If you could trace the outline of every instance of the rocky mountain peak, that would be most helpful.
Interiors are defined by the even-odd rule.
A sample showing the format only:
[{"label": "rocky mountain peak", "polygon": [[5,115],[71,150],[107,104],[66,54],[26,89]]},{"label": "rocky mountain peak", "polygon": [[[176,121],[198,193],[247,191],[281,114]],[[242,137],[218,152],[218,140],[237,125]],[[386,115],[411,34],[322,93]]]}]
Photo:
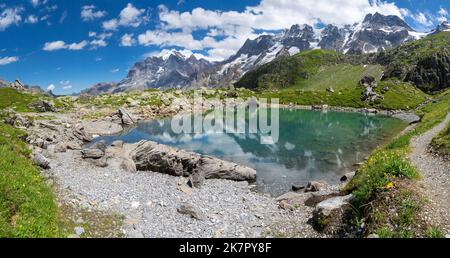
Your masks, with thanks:
[{"label": "rocky mountain peak", "polygon": [[448,31],[450,31],[450,22],[446,21],[443,21],[442,23],[438,25],[436,29],[435,29],[433,33],[435,34],[438,33]]},{"label": "rocky mountain peak", "polygon": [[377,12],[374,14],[367,14],[363,21],[363,26],[367,28],[373,28],[377,29],[385,27],[396,28],[402,28],[410,31],[414,30],[403,20],[399,17],[394,15],[383,15]]}]

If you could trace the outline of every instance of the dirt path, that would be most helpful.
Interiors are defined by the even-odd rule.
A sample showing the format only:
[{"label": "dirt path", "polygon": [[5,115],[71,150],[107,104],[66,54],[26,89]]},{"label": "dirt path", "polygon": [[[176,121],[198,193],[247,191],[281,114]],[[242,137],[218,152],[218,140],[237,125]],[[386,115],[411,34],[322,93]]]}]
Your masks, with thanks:
[{"label": "dirt path", "polygon": [[412,153],[409,155],[412,162],[420,171],[423,177],[421,182],[424,186],[424,194],[429,200],[424,210],[425,219],[432,225],[437,225],[442,229],[447,236],[450,234],[450,162],[445,161],[440,158],[435,156],[427,151],[429,144],[436,135],[443,130],[450,120],[450,114],[448,114],[445,120],[434,128],[419,136],[413,138],[411,143]]}]

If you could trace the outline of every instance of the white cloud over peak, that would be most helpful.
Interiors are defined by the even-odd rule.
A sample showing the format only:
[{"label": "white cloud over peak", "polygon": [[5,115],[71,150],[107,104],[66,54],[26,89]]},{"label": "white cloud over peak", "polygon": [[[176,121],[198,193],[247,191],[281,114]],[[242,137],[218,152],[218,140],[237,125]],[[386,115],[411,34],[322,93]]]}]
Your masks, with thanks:
[{"label": "white cloud over peak", "polygon": [[130,27],[138,27],[142,24],[148,22],[149,17],[145,14],[147,10],[143,9],[139,9],[135,7],[130,3],[128,3],[126,7],[123,9],[121,11],[118,18],[113,19],[103,22],[103,28],[106,30],[116,30],[119,26]]},{"label": "white cloud over peak", "polygon": [[45,51],[53,51],[60,50],[64,49],[71,50],[75,51],[84,49],[88,44],[88,41],[85,40],[78,43],[67,44],[63,41],[59,41],[49,42],[45,43],[43,49]]},{"label": "white cloud over peak", "polygon": [[[182,12],[170,10],[164,5],[158,7],[160,24],[159,29],[147,31],[138,36],[138,43],[146,46],[153,45],[163,47],[175,46],[192,50],[202,50],[208,52],[209,58],[216,59],[225,59],[237,51],[248,38],[254,39],[261,34],[254,31],[262,31],[279,30],[288,28],[294,24],[306,24],[329,23],[339,25],[352,24],[362,21],[366,14],[378,12],[387,15],[396,15],[400,17],[404,17],[409,14],[408,10],[397,7],[395,3],[378,0],[339,0],[335,1],[323,0],[303,0],[299,1],[285,0],[262,0],[258,5],[246,7],[245,11],[227,11],[207,10],[203,8],[196,8],[189,12]],[[193,37],[193,32],[207,30],[206,36],[198,38]]]},{"label": "white cloud over peak", "polygon": [[81,8],[81,16],[82,20],[86,22],[95,20],[96,19],[101,18],[107,15],[107,12],[105,11],[97,10],[99,11],[94,10],[97,8],[93,5],[86,5]]},{"label": "white cloud over peak", "polygon": [[47,91],[53,91],[55,89],[55,85],[54,84],[50,84],[47,88]]},{"label": "white cloud over peak", "polygon": [[18,8],[7,8],[3,10],[0,14],[0,31],[3,31],[10,26],[14,24],[17,25],[22,21],[22,18],[21,13],[22,13],[24,9],[20,7],[16,7]]},{"label": "white cloud over peak", "polygon": [[14,56],[12,57],[1,57],[0,60],[0,66],[7,65],[11,63],[17,62],[19,59],[19,58]]}]

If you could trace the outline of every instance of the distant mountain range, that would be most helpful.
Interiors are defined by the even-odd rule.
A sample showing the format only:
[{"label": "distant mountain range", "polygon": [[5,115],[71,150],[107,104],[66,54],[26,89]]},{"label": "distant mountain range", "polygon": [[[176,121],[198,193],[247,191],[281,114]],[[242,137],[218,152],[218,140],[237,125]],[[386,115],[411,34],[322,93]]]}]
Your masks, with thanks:
[{"label": "distant mountain range", "polygon": [[416,40],[428,35],[450,30],[450,23],[444,22],[430,33],[421,33],[414,30],[404,21],[400,17],[391,15],[387,16],[376,13],[367,15],[361,23],[339,27],[331,24],[318,29],[308,25],[294,25],[289,29],[284,30],[276,35],[263,35],[253,40],[248,39],[235,55],[222,62],[210,62],[204,59],[198,59],[193,55],[188,57],[176,51],[171,52],[163,56],[153,56],[135,64],[125,79],[118,83],[99,83],[81,93],[96,95],[105,92],[118,92],[148,89],[190,88],[207,87],[219,87],[231,85],[242,77],[245,73],[272,61],[281,56],[291,56],[303,51],[314,49],[334,50],[341,53],[356,54],[378,52],[398,46],[403,43]]}]

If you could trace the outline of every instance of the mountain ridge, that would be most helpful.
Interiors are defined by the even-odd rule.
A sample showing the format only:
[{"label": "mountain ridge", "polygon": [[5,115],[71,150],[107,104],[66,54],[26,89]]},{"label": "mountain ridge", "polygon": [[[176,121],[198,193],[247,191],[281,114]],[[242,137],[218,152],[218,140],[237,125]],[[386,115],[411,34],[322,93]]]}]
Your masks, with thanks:
[{"label": "mountain ridge", "polygon": [[361,23],[339,27],[331,24],[325,25],[319,29],[306,24],[302,25],[295,24],[275,35],[262,35],[254,39],[248,39],[236,53],[224,61],[218,62],[212,62],[193,56],[187,57],[180,52],[174,51],[163,56],[155,56],[136,63],[129,72],[126,78],[112,87],[105,87],[106,91],[99,91],[98,85],[84,91],[84,93],[96,95],[106,92],[114,93],[124,91],[141,90],[150,88],[159,89],[165,89],[176,88],[181,89],[190,88],[209,87],[213,88],[229,86],[238,81],[244,74],[276,59],[282,56],[292,56],[300,52],[313,49],[333,50],[340,53],[359,54],[380,52],[423,37],[429,34],[436,33],[447,28],[444,23],[431,33],[421,33],[413,30],[407,23],[397,16],[376,13],[367,15]]}]

